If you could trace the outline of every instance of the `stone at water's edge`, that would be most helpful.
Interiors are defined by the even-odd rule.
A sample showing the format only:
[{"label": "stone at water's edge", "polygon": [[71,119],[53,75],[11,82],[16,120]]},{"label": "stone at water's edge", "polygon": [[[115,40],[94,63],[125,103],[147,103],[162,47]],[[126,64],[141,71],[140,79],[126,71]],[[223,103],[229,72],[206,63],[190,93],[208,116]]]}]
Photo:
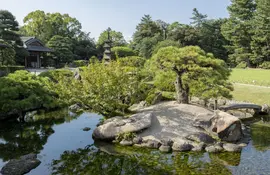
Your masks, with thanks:
[{"label": "stone at water's edge", "polygon": [[22,156],[18,159],[14,159],[9,161],[1,170],[2,175],[22,175],[27,173],[39,166],[41,162],[37,159],[37,155],[35,154],[27,154],[29,155]]},{"label": "stone at water's edge", "polygon": [[242,148],[242,146],[240,145],[228,143],[224,144],[223,145],[224,150],[225,150],[229,152],[241,152]]},{"label": "stone at water's edge", "polygon": [[238,118],[231,115],[225,112],[221,111],[215,111],[215,116],[211,119],[212,123],[211,129],[212,131],[217,133],[219,138],[224,141],[231,142],[235,142],[241,139],[242,137],[242,131],[241,122]]},{"label": "stone at water's edge", "polygon": [[93,138],[103,140],[111,140],[115,138],[118,134],[122,133],[137,132],[147,128],[151,126],[152,113],[140,113],[138,114],[132,115],[132,116],[128,118],[118,117],[111,118],[104,122],[104,124],[99,126],[94,130],[93,134]]}]

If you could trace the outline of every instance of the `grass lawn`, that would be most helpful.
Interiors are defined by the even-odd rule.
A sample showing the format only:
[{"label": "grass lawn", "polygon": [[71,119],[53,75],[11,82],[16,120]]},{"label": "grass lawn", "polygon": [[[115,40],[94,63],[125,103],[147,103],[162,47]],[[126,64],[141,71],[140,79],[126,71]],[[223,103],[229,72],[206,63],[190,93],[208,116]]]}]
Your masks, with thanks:
[{"label": "grass lawn", "polygon": [[232,93],[234,99],[238,101],[252,102],[253,103],[261,105],[266,104],[270,105],[270,88],[261,87],[251,86],[244,85],[234,84],[234,90]]},{"label": "grass lawn", "polygon": [[230,79],[231,82],[242,83],[246,84],[250,84],[262,86],[270,86],[270,70],[258,69],[233,69]]}]

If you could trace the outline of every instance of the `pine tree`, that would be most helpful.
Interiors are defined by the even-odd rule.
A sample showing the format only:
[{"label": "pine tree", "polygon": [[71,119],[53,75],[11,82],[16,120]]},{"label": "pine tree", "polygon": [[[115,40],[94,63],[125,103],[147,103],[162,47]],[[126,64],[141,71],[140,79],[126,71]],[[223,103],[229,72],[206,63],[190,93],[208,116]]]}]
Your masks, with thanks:
[{"label": "pine tree", "polygon": [[250,64],[252,53],[251,48],[252,32],[252,28],[251,21],[253,17],[256,5],[255,6],[254,0],[231,0],[231,4],[228,8],[228,9],[230,16],[226,23],[222,26],[222,33],[226,39],[230,41],[231,42],[231,46],[226,47],[230,53],[229,58],[230,58],[232,62],[238,63],[242,62],[246,62],[247,65],[250,66]]},{"label": "pine tree", "polygon": [[253,21],[252,22],[254,29],[254,35],[252,36],[252,40],[251,45],[253,53],[253,61],[258,64],[262,63],[264,61],[270,61],[270,1],[268,0],[256,0],[256,4],[257,4],[256,10]]}]

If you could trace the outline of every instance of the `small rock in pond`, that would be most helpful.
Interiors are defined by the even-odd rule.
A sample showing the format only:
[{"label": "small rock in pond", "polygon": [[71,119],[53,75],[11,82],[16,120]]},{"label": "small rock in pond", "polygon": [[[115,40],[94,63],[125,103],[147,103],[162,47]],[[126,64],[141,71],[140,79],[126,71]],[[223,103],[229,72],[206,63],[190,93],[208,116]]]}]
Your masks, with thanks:
[{"label": "small rock in pond", "polygon": [[197,144],[193,144],[193,146],[192,151],[199,152],[203,151],[206,145],[205,143],[201,143]]},{"label": "small rock in pond", "polygon": [[167,153],[171,151],[171,148],[172,147],[163,145],[159,147],[159,150],[162,152]]},{"label": "small rock in pond", "polygon": [[151,148],[153,148],[158,149],[161,145],[161,143],[155,140],[148,140],[146,144],[146,147]]},{"label": "small rock in pond", "polygon": [[39,166],[41,162],[37,159],[37,155],[35,154],[27,154],[29,155],[22,156],[18,159],[13,159],[8,162],[0,171],[2,175],[22,175],[27,173]]},{"label": "small rock in pond", "polygon": [[223,149],[221,146],[217,145],[210,145],[212,146],[208,146],[204,149],[208,152],[211,153],[217,153],[222,151]]},{"label": "small rock in pond", "polygon": [[125,146],[132,146],[133,144],[133,142],[132,141],[122,140],[120,143],[120,145]]},{"label": "small rock in pond", "polygon": [[133,138],[133,142],[134,144],[138,144],[142,143],[143,140],[142,137],[138,136],[138,137]]},{"label": "small rock in pond", "polygon": [[184,152],[185,151],[189,151],[194,147],[192,145],[187,142],[183,140],[182,141],[174,142],[172,148],[174,151],[179,151]]},{"label": "small rock in pond", "polygon": [[86,127],[82,129],[84,130],[82,131],[88,131],[92,129],[90,127]]},{"label": "small rock in pond", "polygon": [[173,141],[170,139],[163,139],[161,140],[162,144],[162,145],[167,146],[172,146],[173,145]]},{"label": "small rock in pond", "polygon": [[236,144],[226,143],[224,144],[223,145],[224,150],[228,151],[229,152],[241,152],[242,148],[242,147]]}]

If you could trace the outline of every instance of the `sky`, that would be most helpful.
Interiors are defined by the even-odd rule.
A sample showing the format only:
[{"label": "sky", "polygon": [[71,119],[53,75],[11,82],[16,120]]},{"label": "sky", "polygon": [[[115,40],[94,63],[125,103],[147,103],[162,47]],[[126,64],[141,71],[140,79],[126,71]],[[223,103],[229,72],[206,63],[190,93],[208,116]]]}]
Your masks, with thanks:
[{"label": "sky", "polygon": [[22,0],[0,0],[0,9],[10,11],[16,18],[20,25],[23,25],[23,18],[29,13],[36,10],[42,10],[48,13],[58,12],[63,13],[67,13],[72,17],[77,18],[81,23],[84,31],[91,32],[90,36],[97,39],[100,33],[110,27],[114,30],[122,32],[126,39],[130,40],[135,30],[137,25],[144,14],[148,14],[152,16],[153,20],[157,20],[160,19],[166,22],[171,23],[177,21],[186,24],[190,23],[193,8],[197,8],[200,13],[207,14],[210,19],[228,17],[227,7],[230,3],[230,0],[155,0]]}]

